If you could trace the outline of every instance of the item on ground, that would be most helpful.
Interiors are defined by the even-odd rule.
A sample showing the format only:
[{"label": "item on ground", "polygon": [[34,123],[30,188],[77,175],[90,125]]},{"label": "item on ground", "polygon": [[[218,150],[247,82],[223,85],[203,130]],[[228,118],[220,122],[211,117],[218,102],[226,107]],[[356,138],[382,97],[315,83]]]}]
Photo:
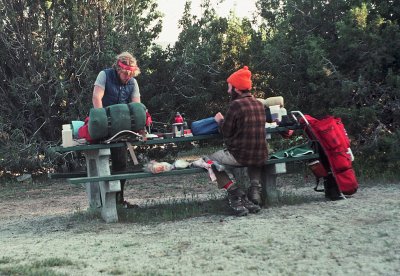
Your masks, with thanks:
[{"label": "item on ground", "polygon": [[25,173],[21,175],[16,178],[18,182],[23,182],[29,180],[33,179],[32,178],[32,175],[30,174],[25,174]]},{"label": "item on ground", "polygon": [[143,170],[147,172],[150,172],[154,174],[170,171],[173,169],[173,165],[166,162],[158,162],[154,160],[151,160],[150,162],[144,165]]},{"label": "item on ground", "polygon": [[173,163],[173,168],[176,169],[182,169],[186,168],[190,166],[190,163],[185,160],[179,159],[177,160]]},{"label": "item on ground", "polygon": [[216,181],[216,177],[211,167],[211,163],[208,163],[202,158],[199,159],[194,161],[190,164],[193,167],[198,167],[206,169],[210,178],[210,179],[212,182]]}]

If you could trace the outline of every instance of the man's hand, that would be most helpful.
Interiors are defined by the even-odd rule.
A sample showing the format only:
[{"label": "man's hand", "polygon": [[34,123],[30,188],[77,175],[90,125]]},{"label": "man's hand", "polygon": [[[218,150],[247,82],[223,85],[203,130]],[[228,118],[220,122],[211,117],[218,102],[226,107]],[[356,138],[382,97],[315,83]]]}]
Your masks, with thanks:
[{"label": "man's hand", "polygon": [[219,124],[224,120],[224,116],[219,112],[214,116],[215,121]]}]

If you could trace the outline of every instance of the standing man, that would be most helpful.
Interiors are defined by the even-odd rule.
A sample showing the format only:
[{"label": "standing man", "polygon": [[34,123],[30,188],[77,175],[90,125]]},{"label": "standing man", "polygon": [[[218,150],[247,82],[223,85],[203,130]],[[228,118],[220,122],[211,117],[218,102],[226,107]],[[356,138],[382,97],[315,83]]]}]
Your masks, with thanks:
[{"label": "standing man", "polygon": [[[260,211],[261,197],[261,171],[267,157],[267,147],[265,129],[266,116],[264,106],[256,98],[251,95],[250,91],[252,87],[251,73],[246,65],[243,68],[235,72],[227,79],[228,87],[228,92],[231,96],[231,101],[227,111],[224,117],[220,112],[215,115],[215,119],[219,125],[224,141],[226,148],[212,154],[208,158],[222,165],[226,165],[225,169],[228,174],[224,172],[220,172],[213,166],[216,175],[219,188],[227,189],[229,205],[236,215],[241,216]],[[247,167],[248,175],[250,179],[250,186],[246,194],[235,182],[229,166],[237,167],[242,166]]]},{"label": "standing man", "polygon": [[[94,108],[101,108],[116,104],[136,102],[141,102],[139,87],[135,77],[140,74],[140,70],[137,64],[136,58],[127,52],[123,52],[116,57],[116,60],[112,67],[101,71],[98,75],[94,85],[92,101]],[[111,148],[112,172],[120,172],[126,170],[127,164],[127,152],[126,148],[121,147],[119,148]],[[117,204],[121,204],[126,208],[132,207],[132,205],[125,201],[123,193],[126,180],[121,180],[121,192],[117,193]]]}]

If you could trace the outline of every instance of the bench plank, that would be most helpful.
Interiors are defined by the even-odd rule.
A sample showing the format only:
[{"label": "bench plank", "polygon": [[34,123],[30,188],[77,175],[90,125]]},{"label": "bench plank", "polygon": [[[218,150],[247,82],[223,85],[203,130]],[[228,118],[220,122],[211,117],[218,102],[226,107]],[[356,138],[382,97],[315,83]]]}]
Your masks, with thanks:
[{"label": "bench plank", "polygon": [[[135,179],[152,177],[167,176],[189,174],[193,174],[202,172],[206,172],[206,170],[202,168],[187,168],[183,169],[173,170],[156,174],[148,172],[139,172],[131,173],[117,174],[106,176],[81,177],[69,178],[68,182],[72,184],[77,184],[90,182],[109,181],[125,179]],[[312,159],[316,159],[320,156],[317,154],[308,154],[303,156],[277,159],[270,159],[266,161],[266,165],[270,165],[274,164],[291,162],[308,160]]]},{"label": "bench plank", "polygon": [[104,176],[83,177],[73,178],[68,179],[68,182],[72,184],[77,184],[91,182],[108,181],[126,179],[134,179],[152,177],[165,176],[178,175],[187,174],[191,174],[203,172],[206,172],[206,170],[202,168],[189,168],[187,169],[181,169],[169,171],[161,173],[155,174],[148,172],[129,173],[125,174],[119,174]]}]

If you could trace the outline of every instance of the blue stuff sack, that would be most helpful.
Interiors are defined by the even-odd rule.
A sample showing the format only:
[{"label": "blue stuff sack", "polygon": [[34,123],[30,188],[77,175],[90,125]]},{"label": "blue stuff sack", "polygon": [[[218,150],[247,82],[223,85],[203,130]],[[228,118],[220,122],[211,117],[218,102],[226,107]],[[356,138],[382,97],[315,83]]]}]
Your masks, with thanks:
[{"label": "blue stuff sack", "polygon": [[217,122],[215,121],[214,117],[210,117],[198,121],[192,122],[191,126],[191,130],[193,135],[198,135],[215,134],[219,133],[218,126]]}]

